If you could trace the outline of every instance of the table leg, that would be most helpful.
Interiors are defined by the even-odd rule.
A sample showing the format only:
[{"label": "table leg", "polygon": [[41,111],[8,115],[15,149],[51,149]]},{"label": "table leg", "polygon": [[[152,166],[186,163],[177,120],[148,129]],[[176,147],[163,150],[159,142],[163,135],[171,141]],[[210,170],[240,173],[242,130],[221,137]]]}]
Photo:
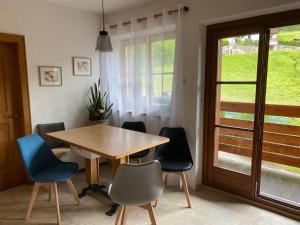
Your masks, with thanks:
[{"label": "table leg", "polygon": [[99,165],[97,165],[98,160],[96,159],[90,159],[86,158],[85,161],[86,180],[88,184],[93,184],[97,183],[99,174],[98,175],[99,168],[98,170]]},{"label": "table leg", "polygon": [[95,192],[107,198],[108,198],[108,193],[103,190],[101,190],[105,188],[105,185],[99,185],[97,184],[99,175],[99,168],[98,159],[87,159],[86,157],[85,162],[86,180],[87,184],[88,182],[88,187],[84,188],[78,196],[81,198],[84,197],[87,193],[91,192]]},{"label": "table leg", "polygon": [[113,177],[114,177],[117,171],[118,167],[122,164],[129,163],[129,158],[130,157],[126,156],[125,157],[113,160],[112,161],[112,171]]}]

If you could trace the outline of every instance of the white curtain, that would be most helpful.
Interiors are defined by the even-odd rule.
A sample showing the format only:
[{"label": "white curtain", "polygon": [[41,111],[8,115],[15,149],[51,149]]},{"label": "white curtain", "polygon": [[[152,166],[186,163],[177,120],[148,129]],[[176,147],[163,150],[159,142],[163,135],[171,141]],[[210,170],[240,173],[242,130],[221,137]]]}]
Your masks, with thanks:
[{"label": "white curtain", "polygon": [[104,89],[108,92],[110,101],[114,104],[113,107],[112,124],[119,127],[125,121],[136,121],[140,120],[144,121],[148,132],[157,134],[162,126],[183,126],[184,107],[183,94],[182,35],[182,15],[181,6],[178,6],[179,11],[175,14],[169,15],[164,9],[161,17],[156,17],[151,14],[147,16],[147,20],[138,21],[136,18],[132,18],[129,25],[118,24],[118,27],[108,31],[112,39],[113,49],[113,53],[100,53],[100,76],[102,83]]}]

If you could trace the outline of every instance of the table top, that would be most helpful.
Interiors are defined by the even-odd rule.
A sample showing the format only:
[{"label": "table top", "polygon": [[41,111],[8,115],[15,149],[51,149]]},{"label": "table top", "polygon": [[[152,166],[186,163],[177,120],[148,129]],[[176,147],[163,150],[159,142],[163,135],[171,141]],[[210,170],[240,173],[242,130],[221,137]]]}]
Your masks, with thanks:
[{"label": "table top", "polygon": [[164,137],[149,134],[133,131],[111,126],[104,125],[98,124],[100,125],[89,126],[61,131],[49,133],[47,134],[48,136],[61,141],[96,154],[103,156],[110,159],[118,159],[141,151],[147,149],[169,142],[169,139]]}]

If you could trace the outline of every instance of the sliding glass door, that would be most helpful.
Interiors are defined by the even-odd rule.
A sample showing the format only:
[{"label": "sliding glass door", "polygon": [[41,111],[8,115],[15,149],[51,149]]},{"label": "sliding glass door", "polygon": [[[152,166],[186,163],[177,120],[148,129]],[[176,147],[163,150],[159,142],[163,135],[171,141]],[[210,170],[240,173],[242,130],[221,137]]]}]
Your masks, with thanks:
[{"label": "sliding glass door", "polygon": [[300,207],[300,25],[295,25],[291,26],[277,27],[269,29],[270,34],[269,43],[268,66],[264,112],[263,138],[262,149],[262,157],[259,194],[262,197],[284,203],[294,207]]},{"label": "sliding glass door", "polygon": [[203,177],[204,184],[228,191],[248,198],[261,203],[297,214],[300,212],[300,9],[287,12],[280,13],[207,26],[207,40],[204,118],[204,136]]},{"label": "sliding glass door", "polygon": [[208,120],[210,121],[209,130],[207,137],[210,147],[208,154],[208,183],[214,186],[222,188],[234,193],[249,197],[253,195],[253,161],[256,150],[257,122],[258,91],[259,87],[258,77],[259,65],[258,67],[262,29],[248,27],[248,28],[241,31],[232,30],[224,33],[218,32],[211,36],[213,54],[211,60],[212,69],[210,72],[209,92],[210,98],[208,107],[210,111]]}]

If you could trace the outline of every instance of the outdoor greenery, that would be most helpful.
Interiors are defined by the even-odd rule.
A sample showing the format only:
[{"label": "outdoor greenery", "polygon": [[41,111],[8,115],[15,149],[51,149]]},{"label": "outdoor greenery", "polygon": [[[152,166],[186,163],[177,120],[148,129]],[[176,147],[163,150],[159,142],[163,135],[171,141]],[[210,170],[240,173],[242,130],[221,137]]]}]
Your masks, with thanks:
[{"label": "outdoor greenery", "polygon": [[[298,61],[300,58],[300,50],[284,50],[280,51],[270,51],[269,57],[267,85],[266,104],[272,104],[295,105],[300,105],[300,62]],[[246,53],[248,54],[223,55],[222,62],[221,81],[255,81],[257,72],[257,53]],[[226,101],[254,103],[255,99],[255,84],[250,84],[248,85],[222,85],[221,90],[221,100]],[[290,118],[270,116],[266,116],[266,121],[292,125],[296,125],[300,126],[300,120],[296,118]],[[230,116],[234,117],[236,116],[242,119],[253,120],[253,115],[249,114],[241,114],[237,115],[231,112]],[[296,59],[298,62],[294,63]]]},{"label": "outdoor greenery", "polygon": [[292,46],[296,46],[300,47],[300,31],[294,31],[290,32],[280,32],[278,35],[278,40],[279,44],[284,45]]},{"label": "outdoor greenery", "polygon": [[[167,94],[169,99],[170,98],[172,89],[173,75],[175,55],[175,39],[166,39],[152,42],[150,46],[150,50],[147,48],[147,44],[143,43],[136,45],[134,50],[131,45],[127,47],[127,54],[133,53],[134,53],[137,60],[137,72],[141,74],[141,81],[142,95],[146,96],[147,85],[150,81],[146,79],[150,79],[146,75],[149,69],[151,69],[152,75],[152,92],[154,97],[160,97]],[[151,50],[151,68],[148,68],[147,57],[148,56],[147,51],[149,51]]]},{"label": "outdoor greenery", "polygon": [[[300,59],[300,50],[288,51],[271,51],[269,55],[267,90],[266,102],[270,104],[300,105],[300,62],[295,64],[295,59]],[[248,54],[223,55],[222,62],[222,75],[221,79],[224,81],[256,81],[257,59],[257,53],[246,53]],[[222,92],[221,97],[223,101],[252,102],[255,100],[255,85],[223,85],[221,92]]]},{"label": "outdoor greenery", "polygon": [[258,40],[253,40],[249,38],[245,39],[243,39],[238,37],[234,39],[236,40],[235,41],[237,44],[249,46],[258,46],[259,42]]},{"label": "outdoor greenery", "polygon": [[223,38],[222,41],[222,47],[230,45],[229,44],[229,42],[227,38]]},{"label": "outdoor greenery", "polygon": [[300,46],[300,41],[294,40],[300,38],[300,25],[294,25],[292,26],[287,26],[279,28],[278,36],[278,40],[279,44],[283,45],[294,46]]}]

